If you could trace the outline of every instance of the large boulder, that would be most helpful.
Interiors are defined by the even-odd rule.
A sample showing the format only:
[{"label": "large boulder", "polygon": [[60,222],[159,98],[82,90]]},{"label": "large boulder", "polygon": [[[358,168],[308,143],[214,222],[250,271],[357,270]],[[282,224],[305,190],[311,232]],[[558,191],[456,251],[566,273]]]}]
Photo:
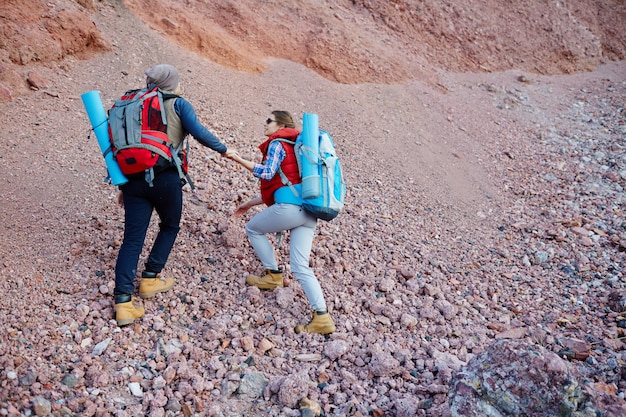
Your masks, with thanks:
[{"label": "large boulder", "polygon": [[551,416],[593,417],[601,415],[605,417],[626,416],[626,403],[619,397],[596,390],[590,382],[581,377],[571,365],[556,354],[547,350],[540,346],[514,340],[500,339],[483,352],[470,360],[467,365],[454,374],[450,383],[449,403],[452,416],[475,417],[532,416],[534,417]]}]

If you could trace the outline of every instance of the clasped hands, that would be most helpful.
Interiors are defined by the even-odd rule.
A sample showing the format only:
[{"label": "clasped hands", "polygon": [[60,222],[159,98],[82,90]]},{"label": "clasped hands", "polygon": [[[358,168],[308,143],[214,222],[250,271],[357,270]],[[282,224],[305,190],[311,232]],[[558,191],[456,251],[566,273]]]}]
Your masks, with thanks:
[{"label": "clasped hands", "polygon": [[229,159],[234,160],[239,157],[240,157],[239,153],[235,150],[228,149],[225,153],[221,154],[223,155],[221,156]]}]

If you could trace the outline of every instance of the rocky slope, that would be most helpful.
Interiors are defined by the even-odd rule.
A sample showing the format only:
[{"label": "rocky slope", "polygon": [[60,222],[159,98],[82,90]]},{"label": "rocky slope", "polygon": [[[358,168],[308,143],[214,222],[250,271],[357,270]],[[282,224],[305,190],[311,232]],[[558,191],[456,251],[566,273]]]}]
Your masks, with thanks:
[{"label": "rocky slope", "polygon": [[[329,415],[450,415],[451,376],[499,339],[515,339],[562,355],[566,368],[596,397],[595,407],[616,416],[624,406],[624,320],[626,231],[624,189],[626,183],[625,124],[624,5],[620,2],[534,2],[522,8],[503,7],[499,2],[334,2],[326,8],[309,1],[292,10],[281,2],[167,2],[149,9],[139,1],[8,1],[0,5],[1,82],[0,193],[2,200],[0,359],[0,415],[301,415],[300,400],[305,397]],[[256,157],[265,118],[272,109],[319,113],[323,126],[332,132],[345,167],[349,192],[346,211],[333,222],[319,224],[312,259],[339,329],[330,337],[294,334],[293,327],[307,319],[307,305],[298,283],[267,294],[245,286],[244,276],[260,269],[243,231],[245,220],[230,217],[238,201],[255,194],[257,184],[242,170],[192,141],[192,174],[198,190],[187,190],[182,230],[165,272],[179,279],[174,291],[144,302],[147,313],[134,327],[119,329],[112,318],[113,267],[122,236],[122,211],[115,203],[115,188],[102,182],[103,164],[79,97],[84,91],[99,90],[107,107],[127,88],[142,86],[144,69],[158,62],[174,63],[182,73],[184,95],[194,104],[202,121],[227,143],[249,157]],[[147,240],[155,238],[156,219]],[[280,257],[289,259],[285,242]]]}]

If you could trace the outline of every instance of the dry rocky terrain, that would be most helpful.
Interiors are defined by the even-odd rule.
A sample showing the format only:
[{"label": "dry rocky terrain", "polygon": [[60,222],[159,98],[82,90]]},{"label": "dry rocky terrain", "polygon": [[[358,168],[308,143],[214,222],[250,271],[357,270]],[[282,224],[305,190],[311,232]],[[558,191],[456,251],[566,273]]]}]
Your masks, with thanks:
[{"label": "dry rocky terrain", "polygon": [[[518,365],[512,352],[535,351],[581,388],[568,415],[624,416],[626,388],[626,140],[626,5],[620,0],[532,1],[513,6],[503,1],[301,1],[296,8],[286,1],[4,0],[0,5],[0,230],[0,415],[77,416],[294,416],[319,414],[345,416],[470,416],[477,411],[452,401],[461,396],[459,377],[483,368],[471,360],[497,361],[504,340],[523,344],[501,356],[504,386],[514,381],[524,388],[510,391],[530,396],[535,370]],[[106,170],[79,96],[98,89],[107,108],[124,90],[143,86],[145,69],[157,63],[173,63],[181,73],[184,95],[194,106],[200,118],[224,143],[250,158],[257,158],[265,120],[272,109],[318,113],[321,125],[332,133],[344,166],[348,192],[345,211],[332,222],[319,222],[311,259],[338,327],[332,336],[294,334],[293,327],[308,320],[308,306],[298,282],[269,293],[245,286],[245,274],[261,269],[243,231],[246,219],[231,217],[237,203],[255,194],[258,186],[248,173],[191,139],[191,171],[197,190],[186,189],[182,228],[164,273],[178,278],[174,290],[143,302],[147,314],[130,327],[116,327],[112,299],[115,260],[123,235],[123,210],[115,203],[116,188],[102,181]],[[482,415],[556,415],[557,409],[523,409],[521,397],[514,405]],[[153,240],[159,223],[155,217],[146,242]],[[288,245],[283,241],[279,257],[288,261]]]}]

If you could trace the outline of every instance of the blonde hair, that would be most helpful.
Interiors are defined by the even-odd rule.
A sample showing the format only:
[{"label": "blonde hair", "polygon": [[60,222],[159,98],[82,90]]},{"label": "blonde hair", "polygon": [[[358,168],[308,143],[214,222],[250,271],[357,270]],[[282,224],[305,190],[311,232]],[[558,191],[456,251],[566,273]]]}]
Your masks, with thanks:
[{"label": "blonde hair", "polygon": [[289,128],[295,128],[295,125],[292,117],[290,113],[286,111],[276,110],[271,112],[273,113],[272,114],[277,124],[281,124]]}]

